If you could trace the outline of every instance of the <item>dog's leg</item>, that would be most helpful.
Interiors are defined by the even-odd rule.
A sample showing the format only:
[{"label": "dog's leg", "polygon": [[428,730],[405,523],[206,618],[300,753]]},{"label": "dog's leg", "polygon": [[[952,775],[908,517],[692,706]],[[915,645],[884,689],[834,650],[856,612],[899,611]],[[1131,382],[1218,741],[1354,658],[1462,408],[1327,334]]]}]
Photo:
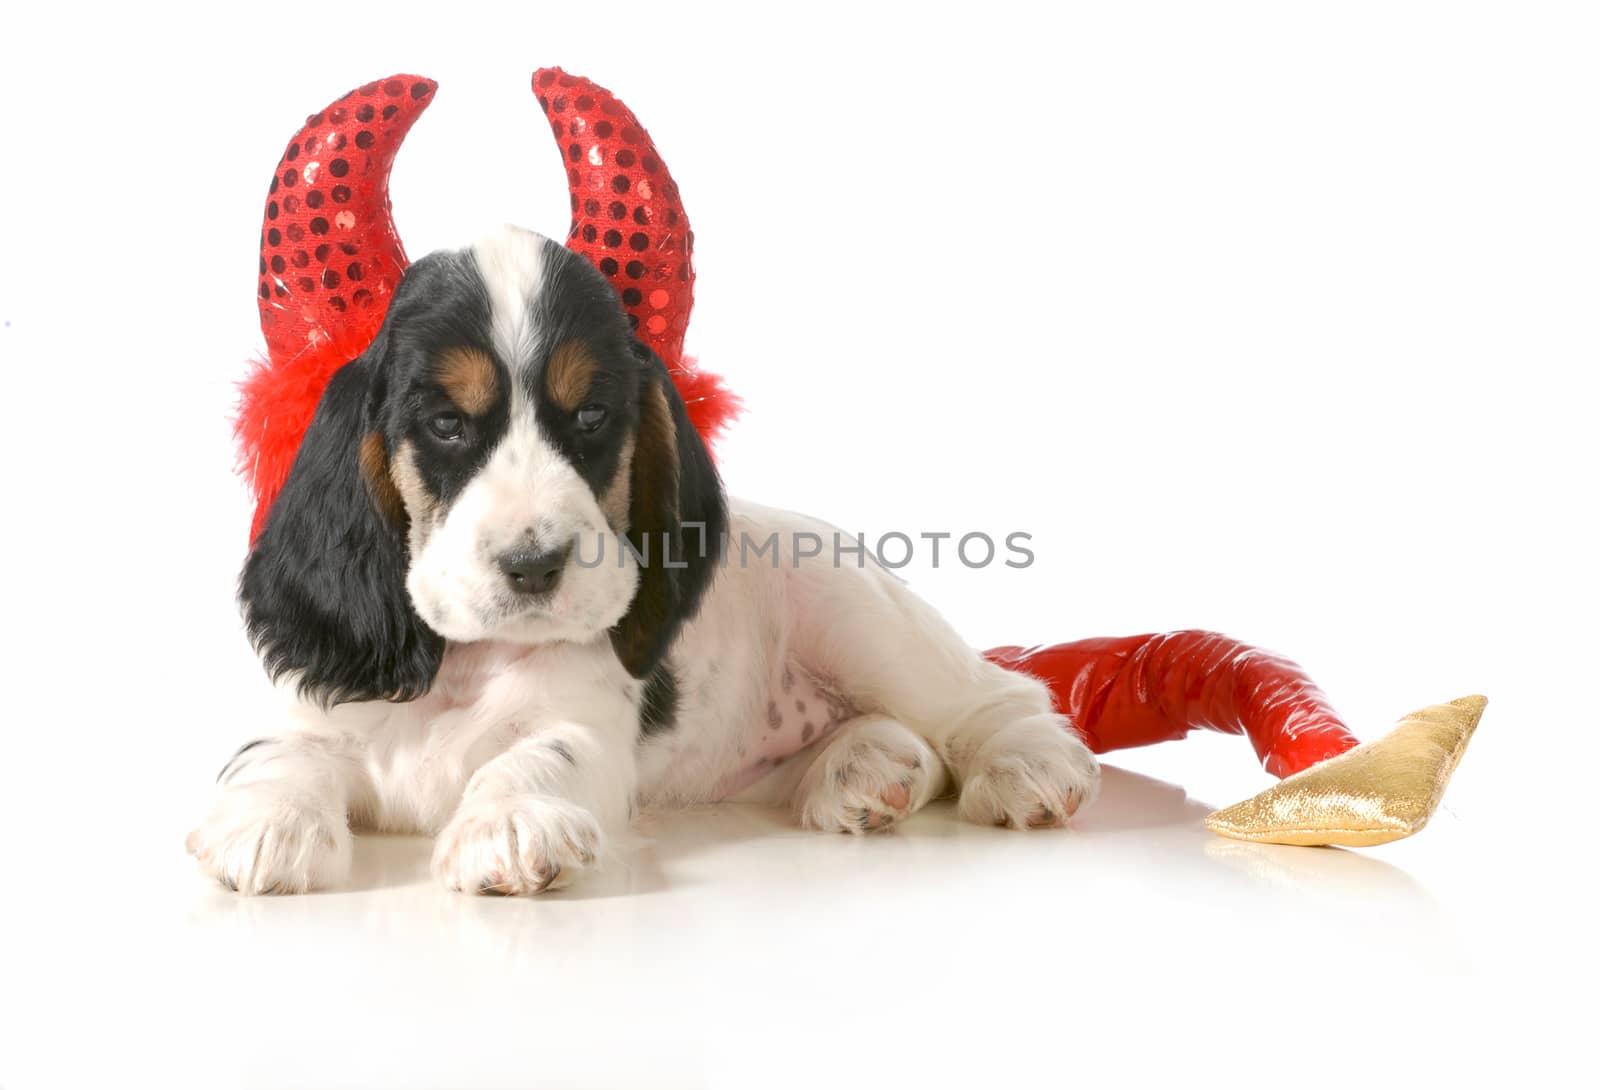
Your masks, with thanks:
[{"label": "dog's leg", "polygon": [[1064,717],[1056,714],[1044,684],[989,663],[963,641],[933,608],[874,563],[834,565],[825,555],[789,572],[795,653],[817,672],[833,679],[858,707],[892,717],[918,733],[944,761],[960,790],[960,815],[975,822],[1030,828],[1061,825],[1097,793],[1099,764]]},{"label": "dog's leg", "polygon": [[290,733],[253,741],[238,752],[219,775],[219,791],[206,819],[187,837],[187,848],[204,870],[226,886],[243,894],[298,893],[339,884],[349,873],[352,848],[347,812],[366,779],[347,739],[334,735]]},{"label": "dog's leg", "polygon": [[433,858],[434,873],[450,888],[470,893],[531,894],[565,886],[584,868],[593,866],[604,850],[606,833],[626,826],[636,785],[634,750],[638,728],[628,713],[603,727],[564,721],[541,726],[503,753],[483,765],[470,779],[461,803],[437,841]]},{"label": "dog's leg", "polygon": [[803,824],[826,831],[860,833],[885,829],[924,806],[946,788],[947,776],[943,762],[922,737],[894,719],[874,714],[854,718],[828,739],[802,777],[794,795],[794,805]]}]

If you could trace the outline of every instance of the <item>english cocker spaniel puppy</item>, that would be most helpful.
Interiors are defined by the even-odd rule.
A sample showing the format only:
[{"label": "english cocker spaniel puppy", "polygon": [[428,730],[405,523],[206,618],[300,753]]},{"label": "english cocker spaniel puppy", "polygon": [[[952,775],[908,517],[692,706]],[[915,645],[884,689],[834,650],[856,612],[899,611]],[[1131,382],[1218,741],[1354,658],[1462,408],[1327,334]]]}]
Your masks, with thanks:
[{"label": "english cocker spaniel puppy", "polygon": [[432,253],[407,269],[375,342],[331,379],[287,481],[245,563],[239,588],[247,628],[269,672],[297,695],[281,731],[245,744],[223,768],[213,808],[187,842],[203,869],[239,893],[286,893],[339,885],[351,865],[351,826],[436,836],[433,870],[453,890],[527,895],[562,886],[600,863],[609,838],[641,810],[728,798],[789,804],[807,826],[854,833],[885,829],[951,788],[967,820],[1025,828],[1060,825],[1097,791],[1099,766],[1038,682],[984,661],[938,614],[868,556],[794,548],[802,535],[835,541],[835,528],[808,517],[725,499],[717,474],[660,359],[635,338],[612,285],[583,258],[534,233],[510,227],[462,251]]}]

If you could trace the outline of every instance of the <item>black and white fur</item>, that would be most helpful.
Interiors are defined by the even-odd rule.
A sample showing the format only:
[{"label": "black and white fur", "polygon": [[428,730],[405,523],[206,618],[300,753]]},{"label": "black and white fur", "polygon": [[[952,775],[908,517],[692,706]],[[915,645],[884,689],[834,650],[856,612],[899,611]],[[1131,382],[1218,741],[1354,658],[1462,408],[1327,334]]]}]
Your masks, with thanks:
[{"label": "black and white fur", "polygon": [[[724,797],[787,804],[810,827],[857,832],[885,827],[953,788],[964,818],[1022,828],[1061,824],[1097,791],[1099,766],[1038,682],[985,662],[929,607],[880,566],[789,555],[797,532],[833,536],[834,528],[807,517],[724,499],[716,473],[660,360],[636,339],[611,285],[581,257],[534,233],[508,228],[462,251],[434,253],[410,266],[371,348],[335,375],[240,580],[246,624],[270,672],[295,694],[281,730],[247,745],[224,768],[214,806],[187,843],[205,871],[240,893],[294,892],[339,885],[351,865],[351,826],[435,835],[434,871],[451,889],[526,894],[562,886],[596,864],[636,812]],[[739,783],[759,746],[774,695],[797,672],[837,694],[850,716],[834,731]],[[725,529],[730,540],[779,538],[779,558],[723,562],[715,546]],[[559,397],[552,395],[556,353],[578,353]],[[601,538],[611,550],[603,563],[583,567],[569,554],[573,542],[591,558]]]}]

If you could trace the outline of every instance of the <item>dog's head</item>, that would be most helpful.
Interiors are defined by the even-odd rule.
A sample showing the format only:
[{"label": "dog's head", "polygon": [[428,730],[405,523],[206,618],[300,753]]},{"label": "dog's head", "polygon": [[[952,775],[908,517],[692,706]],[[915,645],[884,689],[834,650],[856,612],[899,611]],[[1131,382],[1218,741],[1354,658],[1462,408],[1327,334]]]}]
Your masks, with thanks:
[{"label": "dog's head", "polygon": [[536,234],[509,227],[463,251],[432,253],[407,269],[371,348],[335,373],[242,574],[240,593],[248,629],[272,675],[296,674],[302,694],[324,701],[415,698],[429,688],[447,641],[589,641],[605,634],[633,676],[647,677],[696,608],[715,569],[726,517],[721,483],[660,358],[636,339],[613,286],[583,258]]}]

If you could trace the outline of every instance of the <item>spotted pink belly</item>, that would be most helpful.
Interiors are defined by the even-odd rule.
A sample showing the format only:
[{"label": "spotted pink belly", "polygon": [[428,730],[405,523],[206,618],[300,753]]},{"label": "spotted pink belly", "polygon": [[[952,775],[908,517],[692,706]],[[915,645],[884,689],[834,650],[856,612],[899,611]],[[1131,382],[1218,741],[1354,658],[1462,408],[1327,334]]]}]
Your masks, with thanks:
[{"label": "spotted pink belly", "polygon": [[843,722],[859,714],[858,710],[828,682],[791,661],[770,681],[768,699],[758,721],[747,726],[740,751],[743,761],[738,770],[725,781],[720,794],[724,798],[734,795],[784,763],[786,759],[836,731]]}]

